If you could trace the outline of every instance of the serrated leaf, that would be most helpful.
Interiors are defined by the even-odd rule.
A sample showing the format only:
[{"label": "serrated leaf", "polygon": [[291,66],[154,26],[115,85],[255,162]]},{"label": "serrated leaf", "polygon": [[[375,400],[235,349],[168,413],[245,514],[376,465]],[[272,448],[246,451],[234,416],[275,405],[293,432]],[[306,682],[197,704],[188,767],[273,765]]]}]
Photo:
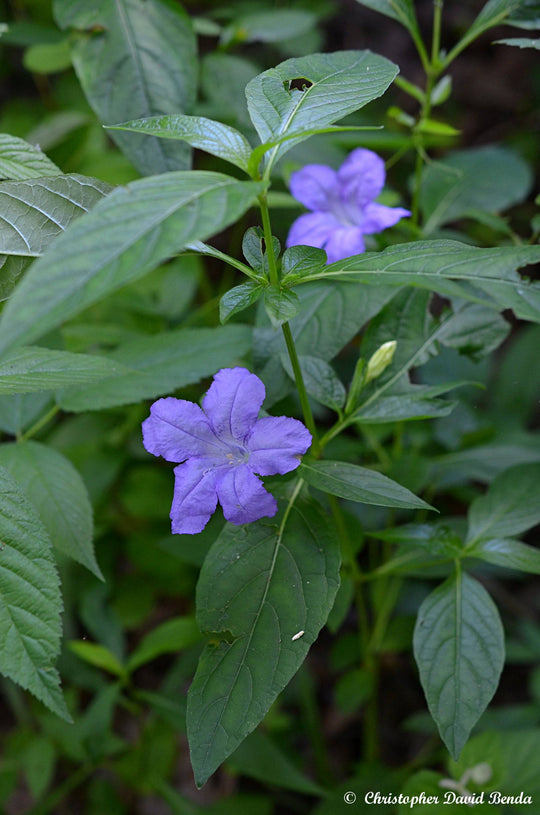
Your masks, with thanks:
[{"label": "serrated leaf", "polygon": [[0,490],[2,497],[0,508],[0,647],[2,674],[28,690],[53,711],[66,720],[72,721],[61,693],[59,676],[54,665],[60,649],[62,604],[59,581],[52,554],[50,539],[43,525],[24,494],[6,470],[0,467]]},{"label": "serrated leaf", "polygon": [[517,570],[540,575],[540,550],[532,546],[510,539],[495,538],[481,540],[471,546],[467,546],[467,555],[509,569]]},{"label": "serrated leaf", "polygon": [[112,189],[108,184],[99,180],[79,175],[61,175],[48,178],[27,179],[23,181],[0,182],[0,255],[12,255],[24,258],[34,258],[42,254],[56,236],[78,217],[87,212]]},{"label": "serrated leaf", "polygon": [[177,617],[160,624],[144,637],[132,653],[127,664],[127,668],[130,672],[155,659],[163,654],[181,651],[200,641],[201,635],[194,617]]},{"label": "serrated leaf", "polygon": [[443,225],[464,216],[468,210],[486,210],[490,212],[499,212],[523,200],[530,190],[533,177],[529,166],[518,154],[506,148],[494,146],[487,146],[457,152],[426,166],[422,175],[420,199],[420,205],[425,219],[424,232],[428,234]]},{"label": "serrated leaf", "polygon": [[140,277],[192,241],[205,239],[234,221],[249,207],[260,187],[252,182],[239,182],[228,176],[210,172],[179,172],[142,179],[116,189],[90,212],[80,218],[58,238],[50,252],[35,263],[15,290],[2,315],[0,326],[0,349],[32,340],[45,333],[107,294]]},{"label": "serrated leaf", "polygon": [[300,307],[300,301],[296,292],[276,286],[268,286],[264,292],[264,303],[266,311],[274,328],[278,328],[284,323],[292,319],[298,314]]},{"label": "serrated leaf", "polygon": [[221,298],[219,306],[220,316],[220,322],[225,323],[235,314],[239,313],[255,303],[261,296],[264,290],[264,285],[249,282],[229,289]]},{"label": "serrated leaf", "polygon": [[496,606],[482,586],[466,574],[451,576],[424,600],[419,610],[413,641],[414,654],[430,712],[437,725],[441,737],[453,758],[457,759],[472,729],[487,706],[497,687],[504,662],[504,632]]},{"label": "serrated leaf", "polygon": [[53,390],[80,383],[85,384],[105,379],[125,373],[125,366],[105,357],[94,355],[73,353],[34,346],[29,346],[15,349],[3,355],[0,362],[0,394],[11,394]]},{"label": "serrated leaf", "polygon": [[435,291],[443,295],[493,306],[499,310],[511,308],[518,317],[535,322],[540,322],[540,284],[521,278],[516,272],[517,268],[540,261],[540,246],[502,246],[492,249],[483,249],[447,240],[433,240],[394,245],[378,253],[366,253],[327,265],[324,270],[313,274],[311,278],[322,279],[352,280],[377,285],[411,285]]},{"label": "serrated leaf", "polygon": [[69,649],[81,659],[93,666],[107,671],[112,674],[120,677],[124,675],[125,671],[124,667],[115,655],[105,646],[101,644],[79,640],[73,640],[69,642]]},{"label": "serrated leaf", "polygon": [[[299,355],[298,359],[300,364],[302,375],[307,392],[321,403],[335,410],[341,409],[345,403],[346,393],[345,387],[339,379],[331,366],[325,361],[317,357],[308,355]],[[294,381],[294,373],[288,356],[282,353],[281,360],[282,364],[289,377]]]},{"label": "serrated leaf", "polygon": [[204,377],[214,374],[219,368],[232,366],[250,347],[250,328],[246,325],[232,325],[214,328],[180,329],[134,340],[123,344],[107,357],[121,366],[131,368],[130,372],[101,380],[97,386],[67,389],[57,394],[58,401],[63,409],[76,412],[87,410],[95,410],[132,403],[168,394],[180,387],[197,382]]},{"label": "serrated leaf", "polygon": [[[196,43],[190,19],[181,6],[155,0],[99,0],[90,5],[84,0],[54,0],[54,11],[59,27],[74,29],[71,40],[73,63],[85,94],[98,117],[105,124],[166,113],[189,111],[195,100],[197,80]],[[191,150],[181,142],[164,142],[155,138],[143,139],[134,134],[116,131],[110,133],[120,148],[144,176],[189,168]]]},{"label": "serrated leaf", "polygon": [[188,695],[187,727],[196,782],[200,786],[259,723],[278,694],[298,670],[331,609],[339,583],[339,547],[325,514],[314,501],[302,500],[293,504],[288,515],[283,511],[273,520],[235,527],[228,523],[208,554],[202,569],[197,590],[197,617],[201,630],[209,633],[211,640],[202,653],[196,675]]},{"label": "serrated leaf", "polygon": [[540,464],[530,463],[509,468],[494,479],[487,494],[474,500],[469,509],[469,526],[466,543],[469,543],[488,538],[502,538],[519,534],[540,522]]},{"label": "serrated leaf", "polygon": [[0,179],[22,180],[34,177],[57,176],[61,175],[61,171],[39,148],[23,139],[6,134],[0,134]]},{"label": "serrated leaf", "polygon": [[[367,51],[344,51],[331,54],[314,54],[307,57],[289,59],[255,77],[246,87],[246,97],[251,118],[263,144],[298,132],[298,137],[284,142],[271,148],[266,155],[267,171],[284,154],[307,137],[304,132],[329,125],[357,110],[384,93],[395,77],[398,70],[394,64],[384,58]],[[300,78],[305,81],[305,91],[289,88],[290,83]]]},{"label": "serrated leaf", "polygon": [[244,136],[237,130],[225,124],[203,117],[174,114],[140,119],[108,126],[108,130],[130,131],[156,137],[183,141],[194,147],[205,151],[231,163],[247,172],[249,160],[251,153],[251,146]]},{"label": "serrated leaf", "polygon": [[373,505],[394,507],[434,509],[430,505],[393,480],[376,471],[345,462],[323,460],[319,461],[303,461],[299,469],[299,473],[311,486],[328,493],[350,500]]},{"label": "serrated leaf", "polygon": [[24,491],[38,514],[49,535],[54,547],[65,554],[83,564],[98,577],[103,577],[96,561],[92,539],[93,533],[92,509],[84,482],[69,460],[56,450],[34,441],[26,441],[0,445],[0,466],[5,467]]}]

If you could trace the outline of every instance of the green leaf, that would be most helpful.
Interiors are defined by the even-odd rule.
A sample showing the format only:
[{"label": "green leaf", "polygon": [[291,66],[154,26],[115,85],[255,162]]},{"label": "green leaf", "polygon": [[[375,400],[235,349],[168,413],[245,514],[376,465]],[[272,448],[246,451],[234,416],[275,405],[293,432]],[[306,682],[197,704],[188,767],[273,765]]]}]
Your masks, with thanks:
[{"label": "green leaf", "polygon": [[56,177],[31,179],[0,183],[0,254],[19,256],[25,258],[34,258],[42,254],[54,238],[79,216],[88,211],[111,190],[110,186],[98,180],[78,175],[61,175]]},{"label": "green leaf", "polygon": [[485,31],[501,23],[511,14],[522,5],[524,0],[488,0],[459,43],[461,50]]},{"label": "green leaf", "polygon": [[270,286],[265,289],[264,296],[264,303],[266,311],[274,328],[280,327],[283,323],[287,322],[293,318],[298,314],[300,307],[300,301],[296,292],[276,286]]},{"label": "green leaf", "polygon": [[524,29],[536,29],[540,28],[540,4],[539,0],[521,0],[517,4],[512,1],[512,10],[510,18],[507,20],[507,24]]},{"label": "green leaf", "polygon": [[209,552],[202,569],[197,590],[197,617],[201,630],[209,633],[210,641],[203,652],[188,698],[187,727],[196,782],[199,787],[259,723],[275,699],[299,668],[331,609],[339,583],[339,547],[325,514],[315,502],[303,499],[289,506],[274,519],[237,527],[228,524]]},{"label": "green leaf", "polygon": [[244,42],[277,42],[301,36],[313,28],[316,21],[315,15],[304,9],[284,9],[276,8],[271,10],[256,11],[239,16],[223,30],[221,38],[222,42],[227,45],[235,41],[239,43]]},{"label": "green leaf", "polygon": [[15,349],[3,355],[0,364],[0,394],[24,393],[57,389],[80,383],[85,384],[123,374],[126,367],[108,358],[95,355],[79,354],[34,346]]},{"label": "green leaf", "polygon": [[467,211],[476,209],[491,212],[499,212],[523,200],[529,193],[532,183],[532,174],[529,166],[518,154],[506,148],[494,146],[487,146],[457,152],[439,161],[427,164],[422,175],[420,199],[420,204],[425,221],[424,232],[428,234],[443,225],[466,215]]},{"label": "green leaf", "polygon": [[235,314],[239,313],[255,303],[261,296],[264,290],[264,286],[253,282],[249,282],[229,289],[221,298],[219,306],[220,312],[220,322],[225,323]]},{"label": "green leaf", "polygon": [[519,534],[540,522],[540,463],[528,463],[509,468],[494,479],[487,494],[474,500],[469,509],[469,525],[466,544],[489,538],[502,538]]},{"label": "green leaf", "polygon": [[92,509],[83,480],[69,460],[56,450],[34,441],[28,441],[0,445],[0,465],[6,469],[24,491],[40,518],[55,548],[83,564],[98,577],[103,579],[95,557],[92,540],[93,532]]},{"label": "green leaf", "polygon": [[362,5],[398,21],[410,31],[418,31],[418,25],[412,0],[356,0]]},{"label": "green leaf", "polygon": [[34,393],[30,394],[17,394],[0,397],[0,430],[12,436],[19,436],[39,418],[44,415],[51,406],[52,394],[47,392],[38,394]]},{"label": "green leaf", "polygon": [[327,259],[326,253],[322,249],[304,246],[292,246],[286,249],[282,257],[282,283],[289,284],[303,277],[308,276],[315,270],[318,270],[325,266]]},{"label": "green leaf", "polygon": [[285,753],[281,751],[273,741],[263,732],[257,730],[247,737],[230,758],[227,763],[236,773],[256,779],[263,783],[309,795],[320,796],[324,794],[323,789],[302,773]]},{"label": "green leaf", "polygon": [[245,97],[245,88],[249,81],[259,72],[260,68],[252,61],[229,53],[213,52],[204,56],[201,62],[201,85],[204,95],[208,101],[212,117],[221,121],[231,122],[240,126],[244,132],[252,130],[252,125],[250,120]]},{"label": "green leaf", "polygon": [[113,675],[121,677],[125,675],[125,668],[114,654],[108,648],[101,644],[80,640],[73,640],[69,642],[69,647],[71,651],[84,661],[93,666],[107,671]]},{"label": "green leaf", "polygon": [[175,114],[140,119],[115,125],[108,126],[108,130],[117,130],[137,132],[156,137],[184,141],[193,146],[225,160],[248,172],[249,159],[251,154],[251,146],[244,136],[237,130],[225,124],[203,117]]},{"label": "green leaf", "polygon": [[6,134],[0,134],[0,178],[20,181],[25,179],[35,177],[58,176],[62,173],[55,164],[36,146],[20,138]]},{"label": "green leaf", "polygon": [[457,402],[451,402],[429,397],[422,386],[411,386],[408,390],[388,396],[378,395],[372,401],[368,401],[354,412],[351,418],[356,421],[368,424],[381,424],[398,421],[417,420],[447,416],[454,408]]},{"label": "green leaf", "polygon": [[[321,403],[337,411],[343,407],[346,397],[346,391],[344,386],[328,363],[318,357],[307,355],[299,355],[299,361],[303,379],[307,392]],[[289,377],[294,381],[294,373],[288,355],[282,354],[281,359],[282,364]]]},{"label": "green leaf", "polygon": [[23,64],[26,70],[39,74],[51,74],[63,71],[72,67],[69,39],[66,39],[61,41],[53,43],[41,43],[31,46],[24,52],[23,59]]},{"label": "green leaf", "polygon": [[[364,254],[327,265],[324,270],[313,274],[311,279],[323,278],[355,281],[379,286],[398,285],[411,285],[432,290],[449,297],[456,297],[491,306],[500,310],[511,308],[518,317],[540,323],[540,284],[521,278],[516,272],[517,268],[540,261],[540,246],[502,246],[492,249],[483,249],[448,240],[431,240],[391,246],[381,252]],[[471,284],[465,287],[464,282]]]},{"label": "green leaf", "polygon": [[50,252],[35,263],[15,290],[2,315],[0,326],[0,349],[31,340],[47,332],[107,294],[142,276],[194,240],[203,240],[236,220],[250,205],[261,186],[250,182],[239,182],[227,176],[210,172],[179,172],[142,179],[116,189],[90,212],[80,218],[58,238]]},{"label": "green leaf", "polygon": [[373,505],[392,507],[434,509],[407,489],[377,471],[344,462],[322,460],[320,461],[304,461],[300,466],[298,472],[311,486],[328,493],[350,500]]},{"label": "green leaf", "polygon": [[508,335],[510,331],[510,324],[499,314],[492,309],[476,303],[463,303],[456,310],[456,317],[448,323],[439,335],[439,339],[445,346],[456,349],[462,354],[466,354],[476,360],[490,353],[500,345]]},{"label": "green leaf", "polygon": [[[268,253],[264,233],[261,227],[251,227],[246,230],[242,240],[242,251],[245,258],[249,265],[259,274],[268,277],[269,271],[269,266]],[[281,248],[280,241],[274,236],[272,236],[272,246],[275,259],[279,257]]]},{"label": "green leaf", "polygon": [[250,328],[243,325],[231,325],[214,328],[180,329],[127,342],[110,354],[108,359],[121,366],[128,366],[133,371],[102,380],[95,386],[67,389],[57,395],[58,401],[62,408],[69,411],[95,410],[132,403],[165,395],[187,384],[194,384],[204,377],[214,374],[218,368],[232,366],[250,347]]},{"label": "green leaf", "polygon": [[472,729],[487,706],[497,687],[504,660],[504,634],[497,608],[483,587],[476,581],[465,574],[452,576],[427,597],[420,607],[413,640],[414,653],[430,712],[438,727],[441,737],[453,758],[457,759]]},{"label": "green leaf", "polygon": [[[292,134],[298,134],[297,138],[290,139],[270,149],[267,155],[267,173],[276,161],[295,145],[307,138],[304,132],[329,125],[352,113],[383,94],[397,74],[398,69],[393,63],[368,51],[344,51],[331,54],[316,54],[305,57],[289,59],[255,77],[246,87],[246,94],[250,116],[262,142],[271,142]],[[291,87],[291,82],[299,79],[305,81],[306,90],[301,90]]]},{"label": "green leaf", "polygon": [[59,581],[52,554],[49,536],[24,494],[6,470],[0,467],[0,490],[2,497],[0,508],[0,649],[2,674],[28,690],[53,711],[66,720],[72,721],[61,693],[59,676],[53,665],[60,651],[62,604]]},{"label": "green leaf", "polygon": [[[54,0],[54,11],[59,27],[73,29],[71,42],[73,63],[84,92],[98,117],[105,124],[168,113],[189,111],[195,101],[197,68],[195,38],[189,17],[180,6],[158,0],[98,0],[90,5],[84,0]],[[190,149],[181,142],[166,142],[153,138],[143,139],[134,134],[115,131],[110,134],[121,149],[143,175],[147,175],[188,168],[190,161]]]},{"label": "green leaf", "polygon": [[522,49],[528,48],[532,48],[538,50],[540,49],[540,38],[533,39],[531,38],[509,38],[505,39],[497,40],[496,39],[495,44],[504,44],[509,46],[518,47]]},{"label": "green leaf", "polygon": [[479,541],[471,546],[468,546],[466,551],[467,555],[505,568],[517,570],[540,575],[540,550],[532,546],[510,539],[492,538]]},{"label": "green leaf", "polygon": [[131,655],[127,664],[127,668],[130,672],[155,659],[162,654],[179,652],[200,641],[201,635],[194,617],[178,617],[166,621],[159,625],[143,638]]},{"label": "green leaf", "polygon": [[31,260],[27,258],[23,258],[15,256],[0,255],[0,301],[7,299],[11,294],[22,275],[29,265]]}]

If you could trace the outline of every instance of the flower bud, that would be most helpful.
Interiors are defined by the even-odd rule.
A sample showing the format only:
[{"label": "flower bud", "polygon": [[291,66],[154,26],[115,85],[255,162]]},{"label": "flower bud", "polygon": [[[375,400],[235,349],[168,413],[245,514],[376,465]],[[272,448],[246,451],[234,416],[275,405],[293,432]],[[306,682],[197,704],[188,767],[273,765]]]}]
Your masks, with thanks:
[{"label": "flower bud", "polygon": [[475,784],[482,785],[488,782],[491,778],[493,774],[491,766],[487,762],[483,762],[475,766],[470,769],[470,778]]},{"label": "flower bud", "polygon": [[367,367],[365,378],[365,384],[379,377],[382,373],[391,363],[393,359],[397,345],[397,341],[393,340],[381,345],[370,358]]}]

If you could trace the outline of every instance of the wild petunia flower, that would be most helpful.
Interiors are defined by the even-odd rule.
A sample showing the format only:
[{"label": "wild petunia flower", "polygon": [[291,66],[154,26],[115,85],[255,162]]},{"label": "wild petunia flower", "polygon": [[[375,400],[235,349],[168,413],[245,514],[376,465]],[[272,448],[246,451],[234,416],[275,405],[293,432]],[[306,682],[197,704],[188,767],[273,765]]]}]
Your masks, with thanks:
[{"label": "wild petunia flower", "polygon": [[257,417],[265,396],[265,387],[259,378],[243,367],[219,370],[202,403],[202,409],[195,403],[171,397],[159,399],[152,405],[150,417],[143,422],[143,443],[148,452],[172,462],[184,462],[175,468],[175,485],[171,511],[172,533],[195,534],[202,531],[220,501],[226,520],[238,525],[273,516],[277,510],[277,501],[266,490],[257,475],[285,474],[297,468],[301,457],[311,445],[311,435],[300,421],[286,417]]},{"label": "wild petunia flower", "polygon": [[359,148],[350,153],[337,172],[327,166],[317,164],[307,165],[291,175],[290,186],[292,195],[313,212],[302,215],[293,223],[287,238],[287,246],[304,245],[325,249],[329,263],[366,251],[363,235],[377,233],[395,224],[402,218],[411,214],[408,210],[398,207],[392,208],[373,202],[383,188],[385,180],[385,169],[383,160],[371,150]]}]

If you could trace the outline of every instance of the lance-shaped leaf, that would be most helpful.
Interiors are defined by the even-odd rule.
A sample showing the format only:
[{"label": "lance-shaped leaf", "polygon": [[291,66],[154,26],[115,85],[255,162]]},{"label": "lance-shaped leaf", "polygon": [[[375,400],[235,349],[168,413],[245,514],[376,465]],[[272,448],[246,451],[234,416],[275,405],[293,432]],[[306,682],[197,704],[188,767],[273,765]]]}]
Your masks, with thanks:
[{"label": "lance-shaped leaf", "polygon": [[324,460],[322,461],[305,461],[300,465],[299,473],[309,484],[318,489],[349,500],[380,506],[433,509],[430,505],[393,480],[376,471],[345,462]]},{"label": "lance-shaped leaf", "polygon": [[262,73],[249,82],[246,88],[246,95],[251,119],[263,143],[272,142],[293,134],[298,134],[298,138],[292,138],[271,148],[267,154],[268,166],[272,166],[281,156],[295,145],[307,138],[305,132],[330,125],[362,107],[369,102],[383,94],[398,73],[398,68],[388,60],[368,51],[343,51],[329,54],[316,54],[305,57],[290,59]]},{"label": "lance-shaped leaf", "polygon": [[527,572],[534,574],[540,574],[540,549],[523,543],[518,540],[495,538],[493,539],[481,540],[466,549],[467,555],[509,569]]},{"label": "lance-shaped leaf", "polygon": [[115,362],[122,372],[102,380],[98,383],[79,388],[69,388],[57,395],[58,402],[64,410],[74,411],[95,410],[131,403],[168,394],[180,387],[198,382],[202,378],[213,374],[221,367],[232,367],[250,348],[251,333],[248,325],[231,325],[213,328],[181,329],[127,342],[111,353],[109,359]]},{"label": "lance-shaped leaf", "polygon": [[23,139],[6,134],[0,134],[0,179],[22,180],[34,177],[56,176],[61,175],[61,171],[39,148]]},{"label": "lance-shaped leaf", "polygon": [[58,389],[70,385],[93,382],[126,373],[125,366],[107,358],[95,355],[79,354],[34,346],[30,346],[13,350],[2,356],[0,363],[0,394],[26,393]]},{"label": "lance-shaped leaf", "polygon": [[260,722],[279,693],[297,671],[327,618],[339,584],[339,547],[326,515],[316,502],[302,499],[280,513],[275,520],[255,523],[238,527],[227,525],[209,552],[202,569],[197,590],[198,623],[202,631],[209,634],[210,640],[204,650],[188,696],[187,727],[196,782],[200,786]]},{"label": "lance-shaped leaf", "polygon": [[78,175],[57,175],[50,178],[31,178],[21,181],[0,182],[0,255],[12,255],[30,259],[40,256],[59,233],[66,229],[73,220],[87,212],[112,189],[110,185],[96,179]]},{"label": "lance-shaped leaf", "polygon": [[391,246],[379,253],[366,253],[330,264],[322,271],[316,271],[309,279],[325,278],[343,280],[353,280],[374,285],[412,285],[434,291],[446,296],[459,298],[492,306],[500,310],[510,307],[519,318],[540,323],[540,284],[520,277],[516,272],[518,268],[540,262],[540,246],[501,246],[494,249],[483,249],[447,240],[432,240]]},{"label": "lance-shaped leaf", "polygon": [[403,25],[410,31],[418,31],[418,25],[414,8],[413,0],[356,0],[362,5],[387,16],[399,22]]},{"label": "lance-shaped leaf", "polygon": [[232,163],[247,172],[249,159],[251,154],[251,146],[244,136],[237,130],[225,124],[203,117],[174,114],[172,115],[151,117],[122,123],[108,127],[109,130],[131,131],[161,138],[182,141]]},{"label": "lance-shaped leaf", "polygon": [[60,690],[59,677],[54,665],[60,649],[62,604],[59,581],[52,554],[50,539],[43,525],[21,489],[4,468],[0,468],[0,490],[2,497],[0,508],[0,669],[2,674],[28,690],[63,719],[71,720]]},{"label": "lance-shaped leaf", "polygon": [[38,514],[50,537],[55,548],[84,565],[98,577],[103,577],[95,558],[93,543],[93,522],[92,509],[86,488],[81,477],[70,461],[54,449],[34,441],[28,441],[0,445],[0,466],[5,467],[24,491]]},{"label": "lance-shaped leaf", "polygon": [[430,712],[438,727],[441,737],[453,758],[457,759],[472,729],[487,706],[497,687],[504,660],[504,632],[496,606],[481,584],[464,573],[448,579],[425,599],[419,610],[413,641],[414,653]]},{"label": "lance-shaped leaf", "polygon": [[529,529],[540,522],[540,463],[528,463],[509,468],[495,478],[487,494],[476,499],[472,504],[469,511],[469,525],[467,537],[467,543],[489,538],[501,538],[516,535]]},{"label": "lance-shaped leaf", "polygon": [[[75,28],[71,41],[73,64],[87,98],[100,120],[106,124],[142,117],[189,110],[195,101],[197,64],[195,38],[189,17],[180,5],[161,0],[99,0],[90,4],[84,0],[54,0],[55,15],[60,28]],[[111,135],[121,149],[143,175],[147,175],[188,168],[190,160],[190,151],[186,144],[171,142],[115,131]]]},{"label": "lance-shaped leaf", "polygon": [[51,250],[33,265],[14,292],[3,313],[0,325],[0,349],[31,340],[45,333],[107,294],[140,277],[180,250],[190,241],[203,240],[236,220],[250,205],[262,186],[251,182],[239,182],[228,176],[210,172],[179,172],[138,180],[116,189],[89,213],[79,219],[60,235]]}]

